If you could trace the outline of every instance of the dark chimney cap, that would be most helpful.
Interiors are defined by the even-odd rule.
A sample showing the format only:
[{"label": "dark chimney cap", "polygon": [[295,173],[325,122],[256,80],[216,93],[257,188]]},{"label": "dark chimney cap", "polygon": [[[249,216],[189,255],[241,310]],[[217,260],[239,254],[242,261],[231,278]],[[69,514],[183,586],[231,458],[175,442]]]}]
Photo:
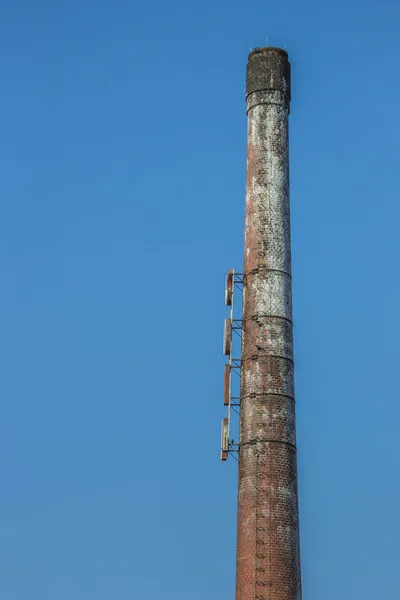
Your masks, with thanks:
[{"label": "dark chimney cap", "polygon": [[247,97],[254,92],[261,91],[279,91],[283,93],[289,102],[291,97],[291,88],[290,65],[287,50],[273,47],[255,48],[249,55],[247,67],[246,96]]}]

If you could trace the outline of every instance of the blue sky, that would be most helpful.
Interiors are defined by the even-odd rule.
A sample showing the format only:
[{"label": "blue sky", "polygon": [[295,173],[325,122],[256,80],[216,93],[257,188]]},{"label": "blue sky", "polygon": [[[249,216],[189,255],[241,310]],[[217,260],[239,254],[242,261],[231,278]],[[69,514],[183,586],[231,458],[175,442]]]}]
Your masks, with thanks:
[{"label": "blue sky", "polygon": [[264,44],[286,46],[292,63],[291,166],[295,337],[303,587],[306,600],[370,600],[398,596],[400,474],[398,372],[400,323],[398,166],[399,8],[394,1],[278,2],[211,0],[140,3],[104,0],[13,2],[5,0],[0,8],[0,158],[2,166],[0,216],[1,323],[0,432],[0,597],[9,600],[214,600],[233,600],[235,580],[236,463],[219,463],[223,363],[221,352],[224,274],[229,267],[242,268],[246,130],[244,95],[245,67],[249,48]]}]

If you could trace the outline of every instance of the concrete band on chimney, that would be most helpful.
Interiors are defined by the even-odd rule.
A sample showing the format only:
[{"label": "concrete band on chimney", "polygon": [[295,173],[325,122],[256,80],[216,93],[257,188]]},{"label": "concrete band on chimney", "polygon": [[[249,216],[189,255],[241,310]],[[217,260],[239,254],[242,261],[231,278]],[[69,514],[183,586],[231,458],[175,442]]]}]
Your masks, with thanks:
[{"label": "concrete band on chimney", "polygon": [[240,440],[236,600],[301,600],[301,591],[294,382],[290,223],[288,120],[291,94],[289,61],[286,51],[275,48],[263,48],[250,53],[247,69],[246,97],[248,117],[248,133],[244,276]]}]

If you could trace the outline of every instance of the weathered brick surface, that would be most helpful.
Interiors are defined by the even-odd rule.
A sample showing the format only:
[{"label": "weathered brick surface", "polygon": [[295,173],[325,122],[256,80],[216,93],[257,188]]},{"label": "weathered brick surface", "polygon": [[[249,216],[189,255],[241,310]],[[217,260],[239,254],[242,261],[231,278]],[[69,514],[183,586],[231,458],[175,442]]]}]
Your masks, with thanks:
[{"label": "weathered brick surface", "polygon": [[237,600],[301,600],[298,503],[293,358],[291,283],[289,173],[288,148],[288,121],[290,97],[290,66],[286,52],[278,49],[268,48],[251,53],[247,73],[248,142],[245,238],[245,281],[243,301],[242,375],[237,562]]}]

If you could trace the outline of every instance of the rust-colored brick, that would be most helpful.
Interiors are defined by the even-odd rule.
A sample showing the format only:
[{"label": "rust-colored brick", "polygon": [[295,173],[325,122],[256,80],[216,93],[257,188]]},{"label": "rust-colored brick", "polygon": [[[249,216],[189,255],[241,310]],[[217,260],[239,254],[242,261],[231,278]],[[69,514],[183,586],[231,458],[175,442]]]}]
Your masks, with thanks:
[{"label": "rust-colored brick", "polygon": [[299,533],[292,324],[291,283],[288,121],[290,102],[290,66],[286,51],[274,48],[263,48],[250,53],[247,71],[248,146],[245,234],[245,279],[243,303],[242,377],[241,406],[236,600],[301,600]]}]

